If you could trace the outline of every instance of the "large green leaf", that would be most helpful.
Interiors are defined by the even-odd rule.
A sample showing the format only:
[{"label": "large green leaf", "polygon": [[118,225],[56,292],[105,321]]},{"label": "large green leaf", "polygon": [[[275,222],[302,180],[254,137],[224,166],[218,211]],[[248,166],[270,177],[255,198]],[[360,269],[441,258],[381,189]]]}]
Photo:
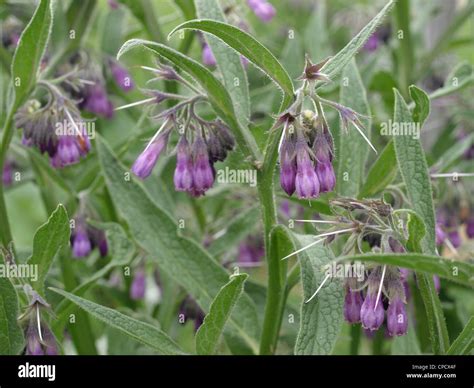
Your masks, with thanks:
[{"label": "large green leaf", "polygon": [[[209,34],[206,38],[216,59],[218,69],[222,75],[224,85],[229,92],[232,98],[236,115],[241,125],[247,126],[249,121],[250,113],[249,91],[247,77],[239,55],[226,44],[219,39]],[[221,9],[218,0],[195,0],[196,9],[198,17],[202,19],[210,19],[225,23],[225,16]]]},{"label": "large green leaf", "polygon": [[211,304],[208,315],[205,318],[203,323],[196,334],[196,350],[198,354],[205,355],[214,354],[225,325],[231,314],[237,302],[243,293],[244,283],[248,276],[247,274],[240,274],[238,275],[231,275],[230,281],[225,285],[221,289]]},{"label": "large green leaf", "polygon": [[452,355],[468,355],[474,348],[474,317],[471,317],[467,324],[459,335],[453,342],[449,349],[448,348],[447,354]]},{"label": "large green leaf", "polygon": [[[130,181],[123,180],[125,169],[120,164],[109,148],[102,140],[98,139],[97,146],[108,189],[117,210],[129,226],[131,235],[142,248],[149,253],[151,258],[157,261],[161,270],[165,272],[192,295],[204,311],[209,311],[209,307],[222,286],[228,281],[228,274],[200,245],[189,239],[181,236],[178,232],[178,227],[174,219],[164,210],[160,208],[152,201],[139,183],[134,180]],[[231,319],[232,326],[245,341],[250,348],[256,351],[257,347],[256,341],[259,331],[256,308],[248,296],[243,295],[238,304]]]},{"label": "large green leaf", "polygon": [[345,261],[349,262],[354,261],[367,262],[371,262],[396,266],[422,272],[431,275],[436,275],[466,286],[474,287],[474,265],[469,263],[458,261],[449,260],[438,256],[418,253],[394,254],[393,253],[375,254],[371,254],[343,256],[336,259],[337,262]]},{"label": "large green leaf", "polygon": [[[426,233],[421,242],[422,253],[436,255],[435,232],[435,219],[431,183],[427,164],[420,139],[408,134],[401,134],[393,137],[395,151],[401,176],[405,185],[408,198],[411,203],[411,207],[422,220],[426,228]],[[434,286],[433,279],[424,274],[418,274],[418,283],[427,314],[430,337],[434,353],[445,353],[449,346],[449,338],[443,312],[440,301]],[[394,90],[395,96],[394,123],[415,125],[407,105],[398,91]]]},{"label": "large green leaf", "polygon": [[52,19],[53,15],[52,4],[51,0],[41,0],[38,5],[33,16],[23,32],[18,43],[12,62],[12,77],[15,93],[15,106],[21,105],[35,86],[40,65],[41,60],[46,49],[52,27]]},{"label": "large green leaf", "polygon": [[251,155],[258,159],[259,151],[254,138],[247,128],[242,127],[236,117],[232,100],[227,90],[217,78],[206,68],[194,60],[162,44],[139,39],[132,39],[123,44],[117,55],[118,60],[122,55],[135,48],[142,47],[171,62],[194,78],[206,92],[210,102],[218,116],[220,117],[229,125],[237,139],[237,142],[247,155]]},{"label": "large green leaf", "polygon": [[[339,130],[339,134],[337,184],[337,193],[343,196],[354,197],[358,194],[364,177],[364,170],[368,155],[367,144],[361,135],[355,130],[347,131]],[[345,106],[349,107],[366,117],[361,118],[364,133],[370,140],[370,130],[371,126],[370,109],[367,99],[366,92],[354,59],[344,68],[340,90],[340,103]]]},{"label": "large green leaf", "polygon": [[331,78],[337,75],[351,60],[364,45],[368,39],[389,12],[394,4],[394,0],[390,0],[385,6],[354,38],[327,63],[322,67],[321,72],[327,75]]},{"label": "large green leaf", "polygon": [[69,245],[70,229],[68,216],[63,205],[59,205],[51,215],[47,222],[36,231],[33,242],[33,251],[32,256],[28,259],[28,264],[32,266],[37,266],[38,274],[36,281],[31,281],[32,288],[44,296],[44,282],[54,259],[62,247]]},{"label": "large green leaf", "polygon": [[17,321],[18,315],[18,296],[13,286],[8,278],[4,277],[0,277],[0,355],[18,355],[24,347],[24,342],[23,331],[19,326]]},{"label": "large green leaf", "polygon": [[285,108],[292,101],[294,93],[293,84],[288,74],[272,53],[252,36],[238,28],[225,23],[204,19],[206,20],[193,20],[185,22],[175,28],[170,34],[170,36],[182,29],[194,29],[209,33],[215,36],[244,56],[251,62],[259,68],[279,86],[284,93],[284,104]]},{"label": "large green leaf", "polygon": [[[326,355],[332,352],[343,322],[343,311],[344,289],[338,278],[329,279],[313,300],[306,303],[325,279],[325,266],[335,258],[331,250],[319,243],[297,254],[300,264],[304,296],[301,308],[301,315],[300,328],[295,347],[295,355]],[[295,235],[299,249],[315,241],[314,236],[300,235]]]},{"label": "large green leaf", "polygon": [[134,339],[142,343],[161,354],[171,355],[184,354],[177,344],[165,333],[148,323],[142,322],[121,313],[115,310],[92,302],[60,289],[54,288],[49,288],[53,291],[63,296],[97,319],[112,327],[117,329]]}]

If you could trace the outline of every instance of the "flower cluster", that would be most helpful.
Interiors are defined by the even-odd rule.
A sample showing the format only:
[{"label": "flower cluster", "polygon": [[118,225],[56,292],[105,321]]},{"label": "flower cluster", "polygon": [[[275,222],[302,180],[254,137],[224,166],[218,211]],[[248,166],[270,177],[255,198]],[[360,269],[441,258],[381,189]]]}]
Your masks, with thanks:
[{"label": "flower cluster", "polygon": [[[192,196],[197,197],[201,196],[213,186],[215,178],[215,163],[226,159],[227,153],[235,148],[235,140],[228,127],[219,119],[208,121],[201,118],[194,110],[195,103],[200,100],[205,101],[206,97],[200,94],[189,98],[178,95],[171,96],[165,93],[157,92],[152,92],[153,97],[144,101],[158,104],[164,100],[170,98],[184,100],[171,108],[154,117],[165,120],[162,125],[133,164],[131,171],[138,177],[142,179],[149,177],[161,154],[165,152],[173,132],[177,132],[178,138],[176,149],[176,166],[174,174],[174,184],[176,190],[186,192]],[[172,79],[183,82],[188,86],[187,82],[170,68],[163,66],[155,71],[158,76],[167,79]]]},{"label": "flower cluster", "polygon": [[387,267],[385,276],[382,278],[383,270],[381,266],[377,266],[369,272],[367,281],[364,287],[358,288],[357,284],[354,279],[349,279],[346,283],[346,293],[344,303],[344,316],[347,322],[354,324],[360,322],[364,329],[371,331],[378,330],[384,322],[386,312],[386,319],[387,331],[390,336],[407,334],[408,324],[406,308],[406,294],[401,271],[395,267]]},{"label": "flower cluster", "polygon": [[320,125],[314,113],[306,110],[303,115],[303,120],[299,120],[288,114],[281,120],[284,126],[280,151],[280,181],[282,189],[290,196],[295,192],[299,198],[313,198],[318,197],[320,193],[328,192],[334,189],[336,181],[334,170],[332,163],[333,155],[333,147],[332,138],[326,126]]},{"label": "flower cluster", "polygon": [[77,163],[86,156],[90,149],[90,143],[85,124],[82,120],[79,112],[76,106],[68,99],[63,96],[58,89],[51,86],[48,90],[51,92],[50,100],[45,106],[41,106],[40,102],[36,100],[30,100],[18,110],[15,116],[16,124],[17,128],[23,129],[22,143],[27,146],[35,147],[42,153],[47,153],[50,157],[52,167],[59,168]]}]

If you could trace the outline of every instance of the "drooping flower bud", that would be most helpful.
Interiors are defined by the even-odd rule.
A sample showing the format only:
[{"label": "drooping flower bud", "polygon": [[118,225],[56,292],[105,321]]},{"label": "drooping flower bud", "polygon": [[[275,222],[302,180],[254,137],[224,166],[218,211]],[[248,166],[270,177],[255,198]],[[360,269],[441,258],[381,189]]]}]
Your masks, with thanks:
[{"label": "drooping flower bud", "polygon": [[92,243],[90,239],[87,231],[87,227],[84,221],[79,219],[76,219],[75,227],[71,236],[72,250],[74,258],[81,258],[85,257],[89,255],[92,249]]},{"label": "drooping flower bud", "polygon": [[134,276],[130,289],[130,298],[133,300],[141,300],[145,297],[146,285],[146,274],[144,268],[140,268],[135,272]]},{"label": "drooping flower bud", "polygon": [[334,169],[332,163],[333,154],[332,143],[328,138],[329,134],[324,131],[318,131],[318,132],[314,141],[313,148],[316,159],[316,171],[320,184],[320,192],[329,192],[335,189],[336,179]]},{"label": "drooping flower bud", "polygon": [[318,177],[316,174],[314,166],[309,154],[308,146],[304,140],[298,138],[296,145],[296,154],[297,170],[295,184],[296,193],[300,199],[313,198],[318,196],[320,191],[320,185]]},{"label": "drooping flower bud", "polygon": [[130,74],[127,69],[122,66],[116,61],[110,59],[109,63],[110,65],[110,69],[112,76],[119,87],[126,92],[130,91],[134,88],[134,84]]},{"label": "drooping flower bud", "polygon": [[193,162],[191,153],[189,145],[185,135],[180,138],[177,148],[177,159],[176,168],[174,174],[174,183],[176,191],[191,191],[193,187]]},{"label": "drooping flower bud", "polygon": [[472,217],[469,217],[466,223],[466,234],[469,239],[474,239],[474,216],[470,216]]},{"label": "drooping flower bud", "polygon": [[400,297],[395,297],[394,299],[390,300],[388,309],[387,310],[387,324],[388,334],[391,336],[398,335],[398,336],[406,334],[408,327],[408,323],[405,303],[403,301]]},{"label": "drooping flower bud", "polygon": [[209,45],[205,42],[204,42],[202,46],[202,60],[203,64],[207,66],[212,67],[216,66],[217,62],[213,53]]},{"label": "drooping flower bud", "polygon": [[266,23],[271,21],[276,14],[275,8],[266,0],[247,0],[248,5],[259,19]]},{"label": "drooping flower bud", "polygon": [[3,168],[2,177],[2,181],[4,186],[6,187],[10,186],[13,182],[13,178],[12,165],[8,160],[6,160]]},{"label": "drooping flower bud", "polygon": [[349,287],[347,287],[346,292],[344,303],[344,316],[347,322],[352,323],[356,323],[360,322],[361,309],[363,302],[360,291],[354,291]]},{"label": "drooping flower bud", "polygon": [[214,182],[214,172],[209,160],[209,156],[206,144],[203,138],[198,135],[195,140],[192,147],[193,163],[193,190],[192,194],[195,196],[203,195],[209,188],[211,188]]},{"label": "drooping flower bud", "polygon": [[283,140],[280,151],[280,183],[283,190],[290,196],[293,194],[296,188],[295,184],[296,178],[296,167],[295,148],[295,144],[289,138]]},{"label": "drooping flower bud", "polygon": [[134,163],[131,169],[134,175],[142,179],[147,178],[151,173],[160,155],[166,147],[168,140],[169,136],[169,132],[165,131],[159,135],[149,143],[145,149],[138,157]]},{"label": "drooping flower bud", "polygon": [[46,323],[41,316],[42,309],[50,309],[50,305],[29,286],[25,286],[26,292],[30,294],[31,300],[25,313],[19,319],[21,320],[25,318],[29,319],[25,334],[26,344],[26,355],[55,355],[59,354],[56,339]]},{"label": "drooping flower bud", "polygon": [[114,112],[112,103],[109,99],[104,85],[98,81],[92,85],[88,85],[84,90],[84,95],[83,100],[81,103],[81,107],[86,110],[97,115],[102,116],[109,119],[113,117]]},{"label": "drooping flower bud", "polygon": [[362,305],[360,315],[362,326],[366,329],[373,331],[378,330],[383,323],[384,319],[384,312],[383,303],[380,296],[378,296],[378,290],[380,285],[381,279],[379,268],[373,269],[369,277],[367,294]]}]

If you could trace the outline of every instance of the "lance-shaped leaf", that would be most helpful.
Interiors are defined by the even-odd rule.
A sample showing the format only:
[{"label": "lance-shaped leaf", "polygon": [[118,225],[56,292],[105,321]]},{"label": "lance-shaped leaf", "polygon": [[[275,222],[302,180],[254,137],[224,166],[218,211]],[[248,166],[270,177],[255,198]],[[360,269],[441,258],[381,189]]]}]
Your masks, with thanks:
[{"label": "lance-shaped leaf", "polygon": [[474,348],[474,316],[469,319],[469,320],[465,327],[459,335],[453,342],[448,350],[447,354],[452,355],[469,355]]},{"label": "lance-shaped leaf", "polygon": [[[417,214],[423,222],[426,228],[426,233],[421,242],[422,253],[436,255],[435,232],[435,219],[431,183],[427,163],[420,139],[412,134],[406,133],[394,136],[393,140],[400,173],[404,181],[408,198],[411,203],[411,207]],[[435,289],[432,277],[420,274],[418,281],[419,286],[427,314],[431,341],[434,353],[445,353],[449,346],[449,338],[443,312],[439,298]],[[395,96],[394,122],[405,127],[411,126],[413,130],[415,125],[407,105],[398,91],[394,90]]]},{"label": "lance-shaped leaf", "polygon": [[[226,44],[217,38],[211,35],[207,35],[206,39],[216,59],[217,66],[222,76],[224,85],[229,92],[232,98],[236,115],[241,125],[247,126],[249,121],[250,113],[249,91],[247,77],[240,56]],[[225,23],[225,16],[221,9],[218,0],[195,0],[196,9],[198,17],[202,19],[210,19]]]},{"label": "lance-shaped leaf", "polygon": [[249,34],[231,25],[217,21],[204,19],[205,20],[193,20],[185,22],[178,26],[171,32],[169,36],[182,29],[194,29],[209,33],[215,36],[223,41],[259,68],[279,86],[284,94],[284,101],[283,106],[287,107],[293,99],[294,91],[292,82],[287,72],[271,52],[253,37]]},{"label": "lance-shaped leaf", "polygon": [[218,79],[206,68],[194,60],[162,44],[139,39],[132,39],[123,44],[117,55],[118,60],[122,55],[135,48],[140,47],[144,48],[169,61],[187,73],[199,83],[206,93],[213,108],[218,116],[222,118],[229,126],[237,139],[239,145],[247,155],[252,155],[255,159],[259,159],[260,154],[255,140],[250,132],[245,128],[240,125],[236,117],[231,97],[226,89]]},{"label": "lance-shaped leaf", "polygon": [[383,254],[371,254],[344,256],[337,258],[336,262],[350,261],[372,262],[382,264],[386,264],[405,268],[421,272],[432,275],[437,275],[441,277],[466,286],[474,287],[474,265],[465,262],[449,260],[438,256],[418,253],[394,254],[385,253]]},{"label": "lance-shaped leaf", "polygon": [[[159,265],[160,269],[164,271],[194,297],[202,309],[207,312],[211,303],[223,285],[228,282],[228,272],[221,266],[197,243],[180,235],[176,221],[164,210],[158,207],[139,183],[134,180],[128,181],[123,179],[126,169],[122,167],[107,145],[99,138],[97,142],[97,146],[101,163],[105,176],[105,180],[115,206],[118,212],[128,224],[132,236],[136,241]],[[234,329],[246,342],[248,347],[256,351],[257,347],[256,340],[259,333],[257,314],[254,304],[247,295],[242,295],[230,320],[230,328]]]},{"label": "lance-shaped leaf", "polygon": [[30,21],[21,35],[12,62],[12,77],[15,93],[15,106],[21,105],[35,86],[41,61],[47,45],[52,27],[52,19],[53,15],[52,4],[51,0],[41,0],[38,5]]},{"label": "lance-shaped leaf", "polygon": [[238,275],[232,275],[230,280],[227,284],[223,286],[210,306],[209,312],[206,316],[203,323],[196,334],[196,350],[198,354],[205,355],[214,354],[225,325],[231,314],[236,304],[243,292],[244,283],[248,276],[247,274],[240,274]]},{"label": "lance-shaped leaf", "polygon": [[355,37],[326,64],[322,67],[321,72],[325,74],[331,79],[341,71],[364,45],[368,39],[375,31],[378,26],[389,12],[394,5],[394,1],[390,0],[385,6]]},{"label": "lance-shaped leaf", "polygon": [[0,275],[0,355],[18,355],[24,347],[24,342],[23,331],[19,326],[17,321],[18,315],[18,297],[15,289],[8,278]]},{"label": "lance-shaped leaf", "polygon": [[33,252],[27,263],[31,266],[36,266],[38,272],[36,280],[31,280],[31,284],[34,289],[44,296],[44,282],[54,259],[62,247],[69,243],[70,229],[68,216],[66,210],[63,205],[59,205],[51,215],[47,222],[36,231],[33,242]]},{"label": "lance-shaped leaf", "polygon": [[63,296],[97,319],[112,327],[117,329],[134,339],[142,343],[161,354],[171,355],[185,354],[174,341],[165,333],[148,323],[142,322],[121,313],[113,309],[92,302],[60,289],[54,288],[49,288],[53,291]]},{"label": "lance-shaped leaf", "polygon": [[[357,195],[360,189],[364,176],[364,170],[368,155],[367,148],[367,143],[361,135],[355,130],[347,131],[339,130],[338,154],[337,189],[337,193],[343,196],[353,197]],[[371,126],[370,111],[365,89],[354,59],[344,69],[340,91],[340,103],[365,116],[360,118],[364,128],[360,128],[370,140],[370,130]]]},{"label": "lance-shaped leaf", "polygon": [[[331,250],[321,244],[317,244],[299,253],[298,258],[300,263],[302,284],[303,284],[304,299],[301,306],[301,316],[300,327],[295,347],[295,355],[326,355],[331,353],[341,329],[343,318],[343,307],[344,291],[343,286],[337,278],[327,278],[325,273],[327,268],[325,266],[335,259]],[[315,242],[314,236],[294,235],[299,249]],[[309,300],[323,282],[323,286],[313,299]]]}]

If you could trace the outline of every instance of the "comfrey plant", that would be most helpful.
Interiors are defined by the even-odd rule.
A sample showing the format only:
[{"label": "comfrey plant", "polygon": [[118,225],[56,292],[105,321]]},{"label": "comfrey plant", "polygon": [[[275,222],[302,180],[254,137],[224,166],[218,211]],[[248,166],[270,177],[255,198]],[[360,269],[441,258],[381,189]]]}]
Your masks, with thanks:
[{"label": "comfrey plant", "polygon": [[[439,43],[426,41],[426,32],[434,28],[431,18],[419,18],[409,1],[388,1],[378,12],[373,4],[290,0],[176,0],[177,9],[159,1],[37,1],[19,11],[14,6],[2,20],[0,59],[1,98],[0,189],[0,354],[52,355],[57,354],[297,354],[470,354],[474,311],[469,301],[474,287],[473,135],[471,126],[473,67],[467,63],[451,66],[469,40],[459,28],[474,10],[467,1],[445,15],[448,34],[456,31],[456,43],[442,34]],[[432,61],[449,51],[449,60]],[[163,33],[176,23],[167,40]],[[388,127],[418,130],[385,131]]]}]

